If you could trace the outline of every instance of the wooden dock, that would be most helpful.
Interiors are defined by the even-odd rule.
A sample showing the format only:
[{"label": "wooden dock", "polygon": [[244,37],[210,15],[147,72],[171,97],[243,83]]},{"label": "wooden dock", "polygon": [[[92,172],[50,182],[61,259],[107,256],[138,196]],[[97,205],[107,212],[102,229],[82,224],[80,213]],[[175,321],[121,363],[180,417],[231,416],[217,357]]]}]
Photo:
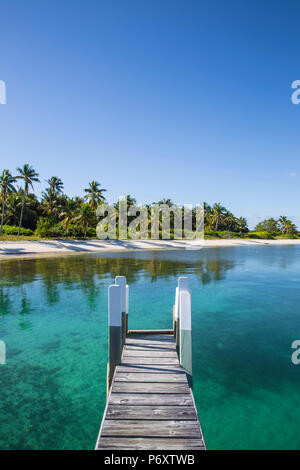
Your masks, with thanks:
[{"label": "wooden dock", "polygon": [[[127,326],[126,317],[129,313],[120,312],[120,331],[119,336],[124,339],[121,345],[123,355],[113,364],[109,363],[108,374],[108,397],[96,446],[96,450],[205,450],[205,445],[190,384],[191,370],[187,372],[182,366],[178,352],[180,345],[180,326],[171,330],[149,330],[124,332],[124,320]],[[116,338],[116,324],[111,332],[111,338]],[[111,351],[110,357],[114,360],[119,355]],[[183,351],[189,351],[189,347],[184,346]],[[180,295],[176,295],[178,303]],[[123,304],[128,306],[128,300]],[[109,302],[112,307],[115,302]],[[186,340],[186,333],[182,339]],[[177,318],[174,318],[174,326]]]}]

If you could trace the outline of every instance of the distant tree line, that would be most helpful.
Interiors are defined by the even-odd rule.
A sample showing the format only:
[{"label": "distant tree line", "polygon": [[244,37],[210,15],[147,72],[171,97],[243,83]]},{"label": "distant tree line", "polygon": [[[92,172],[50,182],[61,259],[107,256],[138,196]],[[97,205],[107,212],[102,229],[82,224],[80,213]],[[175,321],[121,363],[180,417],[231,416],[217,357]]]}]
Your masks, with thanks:
[{"label": "distant tree line", "polygon": [[[91,181],[83,191],[83,196],[70,197],[64,194],[64,185],[60,178],[53,176],[47,180],[47,186],[39,200],[34,193],[34,184],[40,182],[39,175],[34,168],[27,163],[21,167],[17,168],[15,176],[5,168],[0,175],[0,191],[1,217],[0,234],[23,235],[30,235],[35,234],[41,237],[58,237],[62,236],[79,237],[95,237],[96,233],[95,229],[98,221],[96,214],[97,206],[107,200],[104,195],[106,191],[97,180]],[[205,231],[208,236],[225,232],[232,234],[246,235],[249,231],[247,221],[244,217],[237,217],[220,203],[210,205],[204,202],[204,219]],[[266,219],[255,226],[255,233],[266,233],[272,236],[280,235],[289,236],[296,236],[298,228],[285,216],[281,216],[278,220],[272,219]],[[174,205],[171,199],[163,199],[155,203],[146,205],[150,215],[151,207],[155,204],[164,204],[170,207]],[[126,195],[127,207],[136,205],[136,201],[132,196]],[[118,214],[119,201],[114,206]],[[129,217],[128,222],[133,219]],[[21,184],[17,186],[19,180]]]}]

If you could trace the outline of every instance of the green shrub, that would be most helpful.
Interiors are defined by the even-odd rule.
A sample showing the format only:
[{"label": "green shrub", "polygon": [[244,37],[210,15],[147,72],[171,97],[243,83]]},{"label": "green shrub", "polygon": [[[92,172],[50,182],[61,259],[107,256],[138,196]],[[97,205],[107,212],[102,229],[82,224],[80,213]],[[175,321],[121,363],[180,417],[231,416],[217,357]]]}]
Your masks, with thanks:
[{"label": "green shrub", "polygon": [[[3,225],[2,229],[2,233],[6,235],[17,235],[18,233],[18,226],[15,226]],[[23,228],[21,227],[20,231],[20,235],[27,236],[31,236],[35,233],[30,229]]]},{"label": "green shrub", "polygon": [[211,229],[205,229],[205,238],[218,238],[225,239],[240,238],[246,235],[240,232],[235,232],[223,230],[215,231]]},{"label": "green shrub", "polygon": [[233,238],[238,238],[242,235],[238,232],[234,232],[223,230],[225,231],[218,231],[214,233],[218,235],[217,236],[224,239]]},{"label": "green shrub", "polygon": [[213,231],[215,230],[209,229],[205,229],[204,236],[206,238],[212,238],[210,237],[217,238],[215,237],[219,238],[219,236],[218,232]]},{"label": "green shrub", "polygon": [[96,238],[96,228],[92,227],[88,227],[87,230],[87,237],[91,237]]},{"label": "green shrub", "polygon": [[83,237],[83,232],[81,228],[73,224],[71,224],[67,233],[65,231],[65,235],[70,237],[79,238]]},{"label": "green shrub", "polygon": [[59,234],[55,229],[55,224],[51,218],[47,217],[39,217],[38,221],[37,222],[37,226],[35,232],[35,234],[43,238],[44,237],[54,237],[59,235]]},{"label": "green shrub", "polygon": [[298,239],[299,237],[299,235],[293,234],[283,234],[278,236],[275,238],[282,239]]},{"label": "green shrub", "polygon": [[246,234],[246,238],[259,239],[273,239],[273,238],[272,234],[266,231],[252,231],[254,232],[249,232]]},{"label": "green shrub", "polygon": [[269,218],[262,221],[257,224],[255,228],[253,233],[261,233],[266,232],[270,234],[271,235],[275,235],[280,233],[280,229],[278,225],[278,221],[273,218]]}]

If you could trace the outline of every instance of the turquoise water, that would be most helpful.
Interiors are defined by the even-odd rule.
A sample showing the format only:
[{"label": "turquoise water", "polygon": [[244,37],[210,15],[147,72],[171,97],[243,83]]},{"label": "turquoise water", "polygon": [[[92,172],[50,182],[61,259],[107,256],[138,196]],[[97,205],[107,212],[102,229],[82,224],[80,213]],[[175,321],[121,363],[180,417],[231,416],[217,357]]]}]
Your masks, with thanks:
[{"label": "turquoise water", "polygon": [[192,290],[194,394],[207,446],[211,449],[300,449],[300,409],[299,405],[300,367],[291,363],[291,343],[300,337],[300,247],[258,246],[208,249],[200,251],[130,252],[125,254],[70,256],[55,258],[7,260],[0,262],[0,339],[5,341],[7,349],[7,365],[0,365],[0,449],[92,449],[96,441],[105,400],[107,349],[107,288],[117,274],[126,275],[130,290],[129,328],[167,328],[171,327],[172,309],[177,276],[189,275]]}]

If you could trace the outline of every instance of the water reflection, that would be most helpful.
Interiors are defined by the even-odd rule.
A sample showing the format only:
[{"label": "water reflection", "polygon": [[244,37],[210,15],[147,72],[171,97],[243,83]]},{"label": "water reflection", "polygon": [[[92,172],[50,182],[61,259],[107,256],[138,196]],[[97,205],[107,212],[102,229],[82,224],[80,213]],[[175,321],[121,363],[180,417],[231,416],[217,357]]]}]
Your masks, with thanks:
[{"label": "water reflection", "polygon": [[129,284],[135,284],[142,276],[153,282],[183,275],[193,274],[202,285],[226,279],[227,272],[250,261],[251,257],[259,260],[262,266],[272,267],[276,263],[281,269],[285,269],[295,261],[295,256],[299,253],[291,247],[286,247],[283,252],[282,247],[271,247],[263,251],[261,247],[241,247],[243,248],[204,250],[198,252],[182,250],[147,252],[140,252],[71,256],[63,256],[56,258],[16,259],[0,261],[0,314],[12,312],[12,301],[10,295],[10,288],[21,286],[22,305],[21,316],[31,312],[24,286],[39,280],[45,290],[45,300],[48,305],[55,305],[59,300],[60,289],[80,289],[83,295],[88,301],[93,311],[96,299],[103,285],[107,285],[107,279],[111,279],[120,274],[125,275]]},{"label": "water reflection", "polygon": [[12,304],[9,292],[11,287],[21,287],[20,291],[22,298],[20,315],[24,316],[31,311],[29,301],[26,295],[25,285],[37,281],[41,281],[46,294],[45,299],[48,305],[53,305],[59,301],[59,288],[71,289],[75,286],[81,289],[83,295],[89,300],[92,308],[102,285],[107,283],[107,278],[112,278],[120,274],[125,275],[129,284],[135,284],[141,276],[148,278],[153,282],[190,273],[191,269],[203,285],[213,281],[218,281],[225,278],[227,271],[234,268],[234,261],[225,257],[215,257],[195,258],[188,254],[182,259],[169,259],[156,253],[148,258],[135,254],[129,257],[117,255],[108,257],[88,255],[72,257],[25,259],[9,260],[0,262],[0,313],[9,313],[12,309]]}]

